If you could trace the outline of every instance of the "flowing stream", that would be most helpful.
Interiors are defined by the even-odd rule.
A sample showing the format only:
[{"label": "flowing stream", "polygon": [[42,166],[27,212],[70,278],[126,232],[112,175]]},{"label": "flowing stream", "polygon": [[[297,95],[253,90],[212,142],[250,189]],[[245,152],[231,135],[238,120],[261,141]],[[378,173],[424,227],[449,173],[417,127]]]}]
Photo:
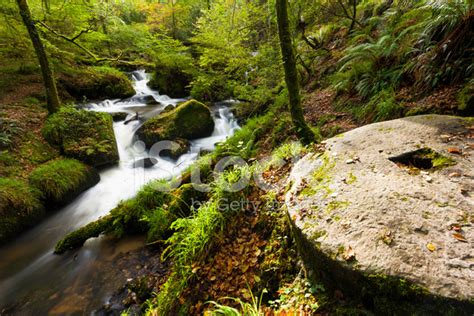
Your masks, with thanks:
[{"label": "flowing stream", "polygon": [[[128,112],[130,117],[138,112],[140,119],[126,124],[119,122],[114,123],[114,129],[120,156],[120,161],[118,165],[100,171],[101,181],[95,186],[84,192],[68,205],[64,207],[12,242],[0,248],[0,314],[7,305],[6,314],[10,309],[14,314],[29,315],[56,314],[89,314],[106,302],[114,290],[126,281],[124,277],[114,265],[114,258],[119,254],[138,248],[143,245],[143,239],[139,237],[131,237],[118,242],[107,236],[88,240],[83,248],[59,256],[53,254],[53,249],[57,241],[68,233],[106,214],[122,200],[133,197],[141,187],[152,179],[169,178],[177,175],[197,159],[200,150],[212,150],[217,142],[224,140],[238,128],[237,123],[229,109],[227,102],[216,104],[212,109],[215,122],[215,130],[210,137],[195,140],[191,142],[191,150],[176,161],[155,157],[159,161],[151,168],[133,168],[134,161],[147,157],[147,153],[134,144],[134,134],[143,121],[161,112],[167,104],[175,105],[185,99],[173,99],[159,94],[147,87],[148,75],[143,71],[136,71],[132,73],[136,96],[126,100],[107,100],[86,105],[90,110],[108,112]],[[159,103],[148,105],[151,96]]]}]

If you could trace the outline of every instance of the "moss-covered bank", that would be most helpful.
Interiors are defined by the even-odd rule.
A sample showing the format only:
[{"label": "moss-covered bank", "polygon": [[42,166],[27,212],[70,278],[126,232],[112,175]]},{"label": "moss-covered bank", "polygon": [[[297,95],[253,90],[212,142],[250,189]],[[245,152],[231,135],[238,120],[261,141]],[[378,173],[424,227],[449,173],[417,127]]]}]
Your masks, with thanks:
[{"label": "moss-covered bank", "polygon": [[44,208],[40,200],[41,194],[38,190],[31,187],[26,183],[22,181],[4,178],[0,178],[0,244],[14,237],[26,229],[33,226],[36,223],[44,216],[45,212]]},{"label": "moss-covered bank", "polygon": [[100,181],[100,177],[96,170],[76,160],[70,159],[57,159],[46,163],[33,170],[29,178],[30,184],[41,192],[46,205],[54,207],[64,205],[74,199],[77,195],[98,183]]},{"label": "moss-covered bank", "polygon": [[58,146],[66,156],[79,160],[95,167],[112,164],[116,163],[119,159],[117,146],[112,124],[112,118],[109,114],[75,109],[70,107],[66,107],[48,118],[43,129],[43,134],[46,140],[52,144]]}]

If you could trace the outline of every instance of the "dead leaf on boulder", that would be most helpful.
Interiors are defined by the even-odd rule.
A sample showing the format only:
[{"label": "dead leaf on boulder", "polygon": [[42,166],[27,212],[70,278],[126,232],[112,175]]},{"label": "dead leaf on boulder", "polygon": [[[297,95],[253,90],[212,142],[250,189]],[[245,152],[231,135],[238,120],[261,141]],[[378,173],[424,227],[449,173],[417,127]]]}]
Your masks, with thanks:
[{"label": "dead leaf on boulder", "polygon": [[350,245],[345,251],[343,255],[343,259],[346,261],[350,261],[355,260],[355,255],[354,251]]},{"label": "dead leaf on boulder", "polygon": [[455,233],[451,235],[453,236],[453,237],[459,241],[464,242],[468,242],[467,240],[462,234],[458,233]]},{"label": "dead leaf on boulder", "polygon": [[430,243],[429,242],[426,246],[426,247],[429,251],[434,252],[437,248],[434,244]]},{"label": "dead leaf on boulder", "polygon": [[450,147],[449,149],[448,147],[448,152],[452,154],[462,154],[462,152],[460,148],[454,147]]}]

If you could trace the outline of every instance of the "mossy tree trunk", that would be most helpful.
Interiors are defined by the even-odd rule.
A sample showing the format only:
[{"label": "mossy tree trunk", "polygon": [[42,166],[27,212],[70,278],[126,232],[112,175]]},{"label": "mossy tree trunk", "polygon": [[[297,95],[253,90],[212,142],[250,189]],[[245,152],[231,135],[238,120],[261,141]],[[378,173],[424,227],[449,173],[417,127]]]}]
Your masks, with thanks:
[{"label": "mossy tree trunk", "polygon": [[276,0],[276,4],[277,18],[281,49],[285,73],[285,79],[289,95],[289,108],[291,116],[297,135],[304,144],[309,144],[315,140],[314,134],[305,121],[301,104],[300,90],[296,65],[296,61],[291,38],[288,15],[287,0]]},{"label": "mossy tree trunk", "polygon": [[23,22],[28,31],[31,40],[39,61],[44,83],[47,100],[47,106],[49,114],[55,113],[59,109],[60,105],[56,84],[44,47],[42,43],[36,27],[31,15],[27,0],[16,0]]}]

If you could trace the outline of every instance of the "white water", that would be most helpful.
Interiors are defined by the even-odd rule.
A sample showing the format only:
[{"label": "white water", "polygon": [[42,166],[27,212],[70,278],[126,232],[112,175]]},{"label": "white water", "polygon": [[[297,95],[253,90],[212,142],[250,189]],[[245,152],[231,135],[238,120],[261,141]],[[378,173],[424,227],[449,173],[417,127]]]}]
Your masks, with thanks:
[{"label": "white water", "polygon": [[[215,130],[210,137],[191,141],[191,150],[176,161],[155,157],[159,161],[151,168],[133,168],[133,161],[149,155],[134,144],[134,134],[142,122],[132,121],[126,125],[122,122],[113,123],[120,157],[120,163],[100,172],[101,180],[97,185],[83,193],[72,202],[11,243],[0,249],[0,315],[4,306],[21,305],[14,310],[23,315],[36,315],[46,313],[62,313],[76,312],[77,304],[84,304],[89,306],[80,311],[90,313],[93,304],[104,303],[116,285],[124,281],[117,277],[118,282],[92,286],[92,282],[101,282],[100,270],[99,266],[112,263],[111,257],[116,253],[108,248],[111,242],[104,238],[90,239],[82,249],[60,256],[52,254],[55,243],[66,234],[106,214],[122,200],[133,197],[141,187],[152,179],[169,178],[176,176],[197,158],[200,150],[212,150],[216,142],[222,141],[239,127],[230,110],[223,103],[215,106],[213,113],[215,121]],[[169,104],[175,105],[184,99],[173,99],[161,95],[147,87],[148,75],[143,71],[135,71],[133,75],[136,95],[128,100],[108,100],[98,103],[88,104],[90,110],[108,112],[129,112],[130,116],[138,112],[141,118],[149,118],[159,113]],[[143,103],[143,97],[152,95],[160,104],[150,106]]]}]

